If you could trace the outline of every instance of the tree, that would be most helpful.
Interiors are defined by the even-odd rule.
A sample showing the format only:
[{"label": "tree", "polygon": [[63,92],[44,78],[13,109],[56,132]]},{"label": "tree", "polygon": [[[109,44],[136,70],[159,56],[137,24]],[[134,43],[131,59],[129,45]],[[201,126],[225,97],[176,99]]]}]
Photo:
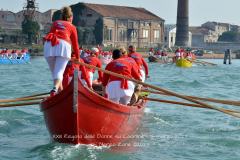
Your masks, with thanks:
[{"label": "tree", "polygon": [[218,41],[233,42],[238,42],[240,39],[240,33],[238,32],[230,31],[226,31],[228,32],[223,32],[223,34],[219,37]]},{"label": "tree", "polygon": [[103,38],[103,21],[100,17],[99,19],[97,19],[95,24],[93,34],[94,32],[96,43],[98,44],[102,44]]},{"label": "tree", "polygon": [[32,42],[36,39],[38,34],[40,30],[40,26],[39,26],[38,22],[30,20],[24,20],[22,23],[22,31],[23,33],[28,35],[28,43],[31,44],[32,44]]}]

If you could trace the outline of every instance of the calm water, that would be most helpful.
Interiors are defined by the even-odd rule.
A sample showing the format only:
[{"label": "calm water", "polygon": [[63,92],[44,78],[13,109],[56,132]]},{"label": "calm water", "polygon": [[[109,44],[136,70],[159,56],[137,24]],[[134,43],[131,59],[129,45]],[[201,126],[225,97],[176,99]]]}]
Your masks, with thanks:
[{"label": "calm water", "polygon": [[[212,160],[240,160],[240,119],[234,118],[219,112],[203,109],[198,109],[153,102],[148,102],[142,124],[137,134],[139,138],[132,138],[130,142],[121,147],[110,149],[106,147],[98,147],[82,145],[67,145],[51,142],[42,114],[37,106],[29,106],[4,109],[0,109],[0,160],[7,160],[20,159],[47,160],[56,159],[61,160],[92,159],[99,160],[103,159],[114,160],[121,160],[125,159],[136,160],[151,160],[155,159],[170,160],[180,159],[184,160],[188,159],[199,160],[207,159]],[[178,68],[172,65],[149,64],[151,77],[147,82],[179,93],[204,97],[239,100],[240,76],[239,70],[240,64],[240,60],[233,60],[233,65],[223,65],[221,60],[207,60],[219,64],[217,67],[207,66],[196,66],[189,69]],[[45,92],[51,90],[51,82],[50,73],[44,59],[40,57],[31,60],[31,64],[17,65],[0,65],[1,80],[0,81],[0,99],[19,97],[32,94]],[[155,95],[150,96],[155,98],[160,97]]]}]

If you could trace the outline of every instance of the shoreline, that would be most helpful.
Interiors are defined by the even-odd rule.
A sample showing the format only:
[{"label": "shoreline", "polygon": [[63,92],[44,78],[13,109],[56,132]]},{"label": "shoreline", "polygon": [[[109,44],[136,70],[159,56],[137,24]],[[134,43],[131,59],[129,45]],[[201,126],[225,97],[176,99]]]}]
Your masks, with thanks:
[{"label": "shoreline", "polygon": [[[222,53],[216,54],[218,53],[215,53],[211,54],[203,54],[203,56],[196,56],[197,59],[224,59],[224,54]],[[138,52],[142,54],[144,58],[148,58],[148,54],[143,52]],[[174,57],[175,53],[168,53],[168,56],[169,58]],[[236,59],[236,54],[232,53],[232,59]]]}]

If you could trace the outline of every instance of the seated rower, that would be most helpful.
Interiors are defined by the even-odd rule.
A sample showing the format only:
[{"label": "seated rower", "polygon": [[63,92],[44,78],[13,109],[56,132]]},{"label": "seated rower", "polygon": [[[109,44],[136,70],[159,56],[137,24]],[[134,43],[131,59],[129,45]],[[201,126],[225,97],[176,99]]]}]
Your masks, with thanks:
[{"label": "seated rower", "polygon": [[[86,68],[84,66],[77,64],[76,64],[71,61],[69,61],[65,69],[63,76],[63,80],[62,85],[63,83],[63,88],[66,88],[68,86],[72,79],[74,74],[74,69],[78,69],[79,70],[78,77],[84,85],[86,85],[86,83],[89,88],[92,88],[90,82],[89,76],[86,71]],[[80,57],[79,61],[83,63],[84,63],[82,59]]]},{"label": "seated rower", "polygon": [[[109,74],[104,73],[103,78],[102,85],[103,83],[104,90],[108,98],[113,101],[121,104],[126,105],[129,103],[134,92],[135,85],[132,81],[124,80],[126,79],[116,77]],[[115,49],[113,52],[113,57],[112,55],[113,60],[106,66],[105,70],[108,70],[115,73],[121,74],[130,78],[134,78],[138,80],[140,80],[140,74],[134,69],[133,65],[124,58],[123,58],[119,49]]]},{"label": "seated rower", "polygon": [[195,60],[194,54],[190,51],[192,50],[188,48],[186,51],[186,55],[185,58],[190,61]]},{"label": "seated rower", "polygon": [[[84,63],[95,66],[96,67],[97,67],[101,68],[102,66],[102,64],[100,60],[98,59],[99,51],[97,48],[92,48],[91,51],[90,56],[83,58]],[[87,73],[88,73],[90,78],[90,83],[92,87],[93,79],[93,74],[95,73],[95,69],[87,68],[86,67]],[[98,71],[98,82],[101,82],[102,81],[102,77],[103,75],[101,71]]]},{"label": "seated rower", "polygon": [[175,52],[175,56],[177,60],[183,58],[184,58],[184,50],[179,47]]},{"label": "seated rower", "polygon": [[4,58],[4,52],[5,52],[3,48],[0,52],[0,58]]},{"label": "seated rower", "polygon": [[11,55],[12,53],[12,58],[15,59],[17,59],[18,56],[17,51],[18,50],[12,50]]}]

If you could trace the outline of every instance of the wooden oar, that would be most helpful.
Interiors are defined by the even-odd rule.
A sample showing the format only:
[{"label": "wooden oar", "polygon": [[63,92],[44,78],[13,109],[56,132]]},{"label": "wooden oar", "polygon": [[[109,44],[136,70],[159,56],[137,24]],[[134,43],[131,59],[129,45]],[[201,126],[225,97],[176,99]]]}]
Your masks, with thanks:
[{"label": "wooden oar", "polygon": [[129,77],[106,70],[104,70],[100,68],[84,63],[80,62],[76,60],[73,60],[73,62],[74,62],[81,65],[85,66],[89,68],[92,68],[96,70],[102,71],[104,73],[108,74],[121,78],[132,81],[138,84],[141,84],[145,86],[156,90],[161,91],[170,95],[184,99],[195,103],[198,104],[202,105],[204,107],[210,108],[216,110],[233,116],[236,117],[240,118],[240,115],[237,115],[230,112],[226,112],[226,111],[216,107],[203,102],[198,101],[194,99],[176,93],[159,87],[142,82]]},{"label": "wooden oar", "polygon": [[1,100],[0,103],[14,102],[24,101],[28,101],[42,99],[46,98],[46,96],[43,96],[39,97],[33,97],[21,98],[9,99]]},{"label": "wooden oar", "polygon": [[32,102],[18,103],[14,103],[4,104],[0,104],[0,108],[12,107],[19,106],[26,106],[31,105],[40,104],[41,101],[32,101]]},{"label": "wooden oar", "polygon": [[[203,108],[212,109],[212,108],[203,107],[202,105],[196,104],[187,103],[175,101],[167,100],[159,99],[151,98],[147,98],[143,97],[144,100],[146,100],[158,102],[173,104],[187,106],[199,108]],[[221,110],[224,110],[226,112],[239,114],[240,112],[240,111],[230,110],[221,108]]]},{"label": "wooden oar", "polygon": [[46,97],[46,96],[43,97],[43,95],[48,95],[50,93],[48,92],[44,93],[41,93],[33,95],[22,97],[10,99],[0,99],[0,103],[5,102],[14,102],[19,101],[34,100],[35,98],[38,99],[42,99]]},{"label": "wooden oar", "polygon": [[[199,100],[207,101],[212,102],[231,105],[237,106],[240,106],[240,101],[227,100],[223,100],[211,98],[196,97],[194,96],[185,96],[187,97]],[[169,95],[165,93],[157,91],[146,90],[142,90],[140,91],[147,92],[157,94],[165,95],[167,96],[171,96],[173,95]]]},{"label": "wooden oar", "polygon": [[204,61],[198,60],[197,59],[192,62],[195,62],[204,64],[208,64],[211,65],[216,66],[217,64]]}]

